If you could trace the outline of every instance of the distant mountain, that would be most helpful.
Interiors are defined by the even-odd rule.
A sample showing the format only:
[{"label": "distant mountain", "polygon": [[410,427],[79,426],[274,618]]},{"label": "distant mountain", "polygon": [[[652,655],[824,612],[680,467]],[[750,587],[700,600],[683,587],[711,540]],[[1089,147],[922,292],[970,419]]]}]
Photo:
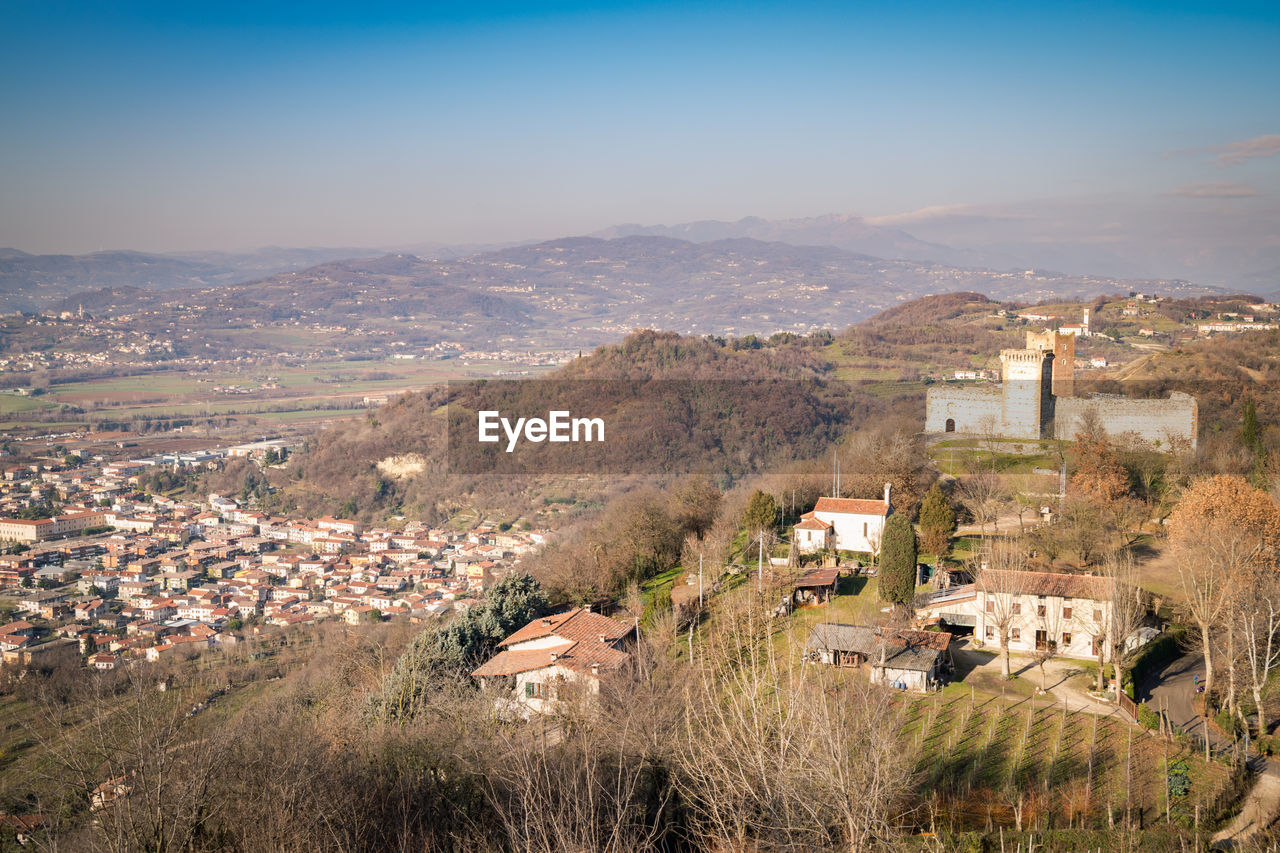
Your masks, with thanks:
[{"label": "distant mountain", "polygon": [[131,287],[161,290],[207,286],[227,277],[228,271],[211,264],[160,255],[128,251],[112,251],[81,255],[31,255],[14,250],[7,250],[0,257],[0,310],[32,310],[64,299],[77,292],[104,288]]},{"label": "distant mountain", "polygon": [[781,220],[767,220],[756,217],[747,217],[734,222],[709,220],[665,226],[620,225],[597,232],[590,236],[605,238],[643,235],[671,237],[701,243],[741,238],[808,246],[829,246],[851,252],[889,259],[925,260],[969,266],[1016,265],[1011,259],[923,241],[902,230],[874,225],[855,215],[833,214],[815,217]]},{"label": "distant mountain", "polygon": [[[69,300],[74,306],[79,294],[107,289],[159,291],[220,286],[257,279],[288,271],[296,271],[343,259],[376,257],[386,250],[350,247],[328,248],[294,248],[268,247],[240,252],[188,252],[157,254],[129,251],[108,251],[82,255],[34,255],[15,249],[0,249],[0,312],[45,310]],[[434,243],[416,245],[414,252],[428,258],[445,260],[501,247],[477,245],[454,246]]]},{"label": "distant mountain", "polygon": [[[427,260],[408,253],[330,262],[231,286],[141,295],[156,330],[198,323],[207,329],[243,327],[255,323],[326,324],[348,328],[395,328],[400,339],[414,342],[450,340],[472,345],[516,344],[538,348],[578,348],[612,342],[633,329],[650,328],[696,335],[762,335],[841,328],[919,296],[960,291],[987,293],[994,299],[1030,302],[1088,297],[1101,293],[1139,289],[1175,295],[1195,295],[1211,291],[1177,282],[1136,283],[1035,272],[1001,273],[924,262],[882,259],[829,247],[803,246],[741,238],[698,243],[668,237],[634,236],[611,239],[580,237],[504,249],[451,260]],[[99,295],[94,304],[110,303],[109,313],[129,313],[128,294],[119,290]]]}]

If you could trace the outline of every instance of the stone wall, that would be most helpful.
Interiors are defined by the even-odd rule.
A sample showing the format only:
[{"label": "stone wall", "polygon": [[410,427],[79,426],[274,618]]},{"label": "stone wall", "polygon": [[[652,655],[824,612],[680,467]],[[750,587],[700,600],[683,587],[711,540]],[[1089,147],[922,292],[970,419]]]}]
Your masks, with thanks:
[{"label": "stone wall", "polygon": [[1110,395],[1095,395],[1079,398],[1058,398],[1055,405],[1055,438],[1072,440],[1079,431],[1082,419],[1088,410],[1096,411],[1103,427],[1109,436],[1116,437],[1128,433],[1137,435],[1149,443],[1167,449],[1171,438],[1187,439],[1195,447],[1198,428],[1198,407],[1195,398],[1181,392],[1174,392],[1166,399],[1133,399]]},{"label": "stone wall", "polygon": [[[927,413],[925,433],[942,433],[950,431],[971,434],[979,434],[987,431],[991,424],[1000,425],[1002,420],[1003,396],[1001,387],[932,387],[927,390]],[[947,430],[947,420],[954,421],[954,429]]]}]

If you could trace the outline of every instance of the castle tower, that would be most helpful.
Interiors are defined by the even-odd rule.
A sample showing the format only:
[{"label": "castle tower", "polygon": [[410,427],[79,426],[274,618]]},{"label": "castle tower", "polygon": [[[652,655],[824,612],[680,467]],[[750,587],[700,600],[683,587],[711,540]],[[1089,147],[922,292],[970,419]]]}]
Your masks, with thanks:
[{"label": "castle tower", "polygon": [[1057,397],[1074,397],[1074,375],[1076,336],[1063,334],[1046,329],[1043,333],[1026,332],[1026,349],[1038,349],[1052,352],[1054,357],[1051,387],[1053,395]]},{"label": "castle tower", "polygon": [[1055,357],[1053,351],[1038,348],[1006,349],[1001,352],[1003,384],[1001,390],[1002,431],[1007,437],[1034,440],[1053,436],[1053,372]]},{"label": "castle tower", "polygon": [[1083,336],[1090,336],[1090,309],[1087,307],[1083,309],[1082,332]]}]

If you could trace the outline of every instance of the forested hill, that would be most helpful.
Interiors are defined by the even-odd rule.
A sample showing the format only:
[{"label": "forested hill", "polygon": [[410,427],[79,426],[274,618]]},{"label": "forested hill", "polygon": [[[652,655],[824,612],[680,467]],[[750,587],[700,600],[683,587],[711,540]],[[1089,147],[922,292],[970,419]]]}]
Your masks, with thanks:
[{"label": "forested hill", "polygon": [[[459,506],[477,502],[518,512],[530,500],[525,492],[539,478],[545,445],[530,447],[527,457],[499,455],[504,471],[518,470],[519,478],[481,474],[483,460],[448,451],[446,430],[448,417],[469,417],[466,436],[474,436],[474,414],[480,407],[543,416],[552,404],[593,416],[603,416],[611,424],[606,456],[588,455],[575,470],[669,476],[697,470],[727,482],[792,459],[817,456],[848,429],[889,408],[886,403],[835,381],[821,350],[826,338],[743,342],[684,337],[641,330],[615,345],[601,347],[545,379],[463,384],[402,396],[363,420],[335,425],[316,436],[293,462],[286,483],[286,499],[311,512],[365,509],[372,515],[399,510],[431,517],[447,515]],[[565,472],[553,464],[546,467],[548,473]]]}]

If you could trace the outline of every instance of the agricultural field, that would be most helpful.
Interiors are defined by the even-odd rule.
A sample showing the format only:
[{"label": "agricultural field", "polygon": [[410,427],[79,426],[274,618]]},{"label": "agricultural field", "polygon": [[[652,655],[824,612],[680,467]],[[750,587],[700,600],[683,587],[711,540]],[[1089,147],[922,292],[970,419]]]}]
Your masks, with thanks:
[{"label": "agricultural field", "polygon": [[921,751],[918,766],[922,789],[935,792],[931,805],[940,821],[957,830],[990,831],[995,825],[1021,829],[1099,829],[1123,825],[1146,826],[1164,822],[1187,828],[1206,825],[1218,816],[1219,799],[1232,783],[1232,770],[1225,764],[1206,761],[1181,740],[1167,740],[1114,718],[1067,712],[1063,706],[1026,697],[1005,698],[978,692],[961,683],[933,697],[908,699],[906,733]]}]

